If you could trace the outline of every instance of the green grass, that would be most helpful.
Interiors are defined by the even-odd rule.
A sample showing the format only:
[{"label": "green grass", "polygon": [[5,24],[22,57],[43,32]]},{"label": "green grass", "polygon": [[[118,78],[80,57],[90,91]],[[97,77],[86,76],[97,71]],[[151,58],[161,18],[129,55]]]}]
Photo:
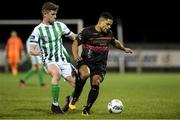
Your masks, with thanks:
[{"label": "green grass", "polygon": [[[105,78],[105,79],[101,85],[99,97],[92,108],[90,116],[86,117],[81,116],[81,112],[85,104],[89,89],[89,81],[87,81],[85,88],[77,104],[77,110],[73,111],[70,111],[64,115],[55,115],[50,112],[51,98],[51,88],[41,88],[39,84],[36,76],[32,76],[32,78],[27,82],[27,87],[23,89],[18,87],[19,78],[25,73],[22,73],[15,77],[11,76],[10,74],[0,73],[0,119],[180,119],[180,73],[146,73],[140,74],[130,73],[124,74],[112,73],[108,73]],[[124,105],[124,111],[120,114],[112,114],[108,113],[107,106],[108,102],[115,98],[121,99]],[[65,101],[65,96],[71,93],[72,89],[67,83],[62,80],[60,83],[61,89],[60,98],[60,105],[62,106]],[[46,80],[50,85],[50,77],[46,75]]]}]

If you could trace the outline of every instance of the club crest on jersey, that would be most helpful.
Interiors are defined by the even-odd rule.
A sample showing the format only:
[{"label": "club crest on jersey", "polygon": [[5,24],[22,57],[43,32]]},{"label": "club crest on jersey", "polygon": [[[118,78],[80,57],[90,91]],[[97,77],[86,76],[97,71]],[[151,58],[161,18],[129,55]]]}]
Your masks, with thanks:
[{"label": "club crest on jersey", "polygon": [[30,38],[32,40],[36,39],[35,38],[35,35],[31,35]]}]

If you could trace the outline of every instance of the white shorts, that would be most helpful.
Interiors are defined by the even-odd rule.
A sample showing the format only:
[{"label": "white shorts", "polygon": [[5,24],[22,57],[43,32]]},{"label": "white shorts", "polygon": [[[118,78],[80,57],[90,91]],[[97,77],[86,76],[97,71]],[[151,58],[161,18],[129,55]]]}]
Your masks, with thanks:
[{"label": "white shorts", "polygon": [[[49,62],[51,63],[47,63],[47,67],[51,64],[53,64],[57,66],[59,70],[59,73],[64,77],[62,78],[67,78],[67,77],[72,75],[72,68],[70,63],[66,63],[62,62],[63,63],[55,62]],[[46,68],[45,67],[45,69],[46,69]]]},{"label": "white shorts", "polygon": [[42,64],[42,61],[40,56],[30,56],[31,62],[33,65],[36,64]]}]

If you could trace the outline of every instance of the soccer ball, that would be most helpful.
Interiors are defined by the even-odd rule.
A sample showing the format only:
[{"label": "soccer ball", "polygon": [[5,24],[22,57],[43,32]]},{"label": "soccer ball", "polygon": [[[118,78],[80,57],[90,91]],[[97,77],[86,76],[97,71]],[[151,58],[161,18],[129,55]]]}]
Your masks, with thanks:
[{"label": "soccer ball", "polygon": [[108,104],[108,109],[110,113],[121,113],[123,110],[123,104],[121,100],[118,99],[115,99],[111,100]]}]

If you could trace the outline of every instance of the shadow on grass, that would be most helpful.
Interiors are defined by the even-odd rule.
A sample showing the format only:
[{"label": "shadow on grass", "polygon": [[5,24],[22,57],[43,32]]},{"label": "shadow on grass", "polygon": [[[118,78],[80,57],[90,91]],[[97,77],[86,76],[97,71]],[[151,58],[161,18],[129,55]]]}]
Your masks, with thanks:
[{"label": "shadow on grass", "polygon": [[50,111],[46,109],[34,108],[23,108],[19,109],[14,110],[16,111],[29,112],[34,112],[47,113],[45,114],[50,113]]},{"label": "shadow on grass", "polygon": [[12,113],[0,114],[0,119],[6,118],[4,119],[11,118],[40,118],[44,116],[50,116],[52,115],[51,111],[46,109],[32,108],[23,108],[21,109],[14,109],[15,113],[14,111],[12,115]]}]

